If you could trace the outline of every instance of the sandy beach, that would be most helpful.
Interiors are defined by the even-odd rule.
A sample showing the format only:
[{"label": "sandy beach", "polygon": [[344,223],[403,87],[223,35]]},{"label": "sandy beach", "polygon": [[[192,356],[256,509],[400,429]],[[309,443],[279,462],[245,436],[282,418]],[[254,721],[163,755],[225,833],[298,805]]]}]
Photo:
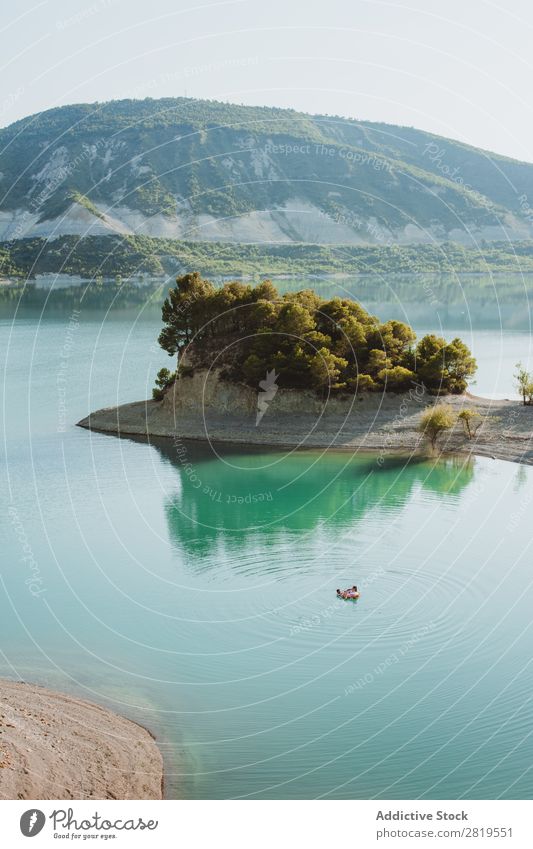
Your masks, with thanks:
[{"label": "sandy beach", "polygon": [[151,734],[139,725],[95,704],[30,684],[0,680],[0,799],[162,799],[163,762],[159,750]]},{"label": "sandy beach", "polygon": [[451,405],[457,414],[466,408],[476,411],[482,419],[474,440],[467,437],[460,422],[440,438],[437,448],[444,453],[472,454],[527,464],[533,463],[533,406],[523,406],[518,400],[495,400],[477,397],[468,393],[436,399],[417,389],[407,393],[361,393],[356,396],[321,400],[310,392],[280,389],[260,422],[256,425],[257,393],[246,387],[221,381],[216,375],[199,374],[178,380],[161,402],[142,401],[96,411],[79,422],[79,426],[123,436],[165,437],[175,439],[196,439],[254,445],[345,450],[370,450],[386,453],[428,451],[427,442],[417,429],[422,411],[428,406],[441,401]]}]

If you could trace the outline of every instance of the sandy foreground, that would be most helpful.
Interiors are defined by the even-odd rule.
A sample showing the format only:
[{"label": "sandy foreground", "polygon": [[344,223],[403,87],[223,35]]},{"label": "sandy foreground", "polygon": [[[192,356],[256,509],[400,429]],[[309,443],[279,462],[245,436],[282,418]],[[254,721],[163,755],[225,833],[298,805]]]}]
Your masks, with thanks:
[{"label": "sandy foreground", "polygon": [[451,405],[456,413],[467,407],[479,413],[481,425],[474,439],[466,437],[461,422],[439,439],[438,448],[444,453],[473,454],[527,464],[533,464],[533,406],[523,406],[519,401],[486,399],[467,394],[436,399],[415,391],[403,394],[363,394],[351,399],[318,401],[315,396],[290,390],[280,391],[269,406],[260,422],[256,424],[257,394],[214,381],[202,383],[200,375],[198,380],[178,381],[175,390],[168,393],[162,402],[142,401],[96,411],[78,423],[82,427],[124,436],[167,437],[177,442],[181,439],[195,439],[255,445],[312,448],[331,448],[337,450],[372,450],[384,453],[405,452],[419,453],[427,450],[427,443],[417,429],[421,413],[428,405],[442,401]]},{"label": "sandy foreground", "polygon": [[149,732],[135,723],[94,704],[29,684],[0,680],[0,799],[160,799],[162,795],[163,765],[161,754]]}]

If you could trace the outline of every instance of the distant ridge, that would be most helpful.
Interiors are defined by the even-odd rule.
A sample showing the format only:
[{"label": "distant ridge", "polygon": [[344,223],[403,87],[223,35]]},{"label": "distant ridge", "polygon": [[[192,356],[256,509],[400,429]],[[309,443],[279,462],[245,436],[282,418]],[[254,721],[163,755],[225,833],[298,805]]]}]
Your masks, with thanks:
[{"label": "distant ridge", "polygon": [[183,240],[270,244],[379,245],[456,242],[475,247],[482,242],[529,240],[532,235],[533,166],[412,128],[329,116],[314,116],[286,109],[244,106],[184,98],[163,98],[65,106],[25,118],[0,131],[0,240],[7,242],[38,236],[49,238],[66,235],[145,235]]}]

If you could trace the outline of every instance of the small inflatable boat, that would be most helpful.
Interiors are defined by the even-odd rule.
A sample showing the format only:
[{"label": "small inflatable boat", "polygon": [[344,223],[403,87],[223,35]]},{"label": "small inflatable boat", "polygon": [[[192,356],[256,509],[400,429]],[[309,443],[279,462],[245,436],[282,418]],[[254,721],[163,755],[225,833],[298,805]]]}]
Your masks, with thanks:
[{"label": "small inflatable boat", "polygon": [[343,591],[336,597],[341,598],[344,600],[355,600],[359,598],[361,594],[357,591],[358,592],[352,591]]}]

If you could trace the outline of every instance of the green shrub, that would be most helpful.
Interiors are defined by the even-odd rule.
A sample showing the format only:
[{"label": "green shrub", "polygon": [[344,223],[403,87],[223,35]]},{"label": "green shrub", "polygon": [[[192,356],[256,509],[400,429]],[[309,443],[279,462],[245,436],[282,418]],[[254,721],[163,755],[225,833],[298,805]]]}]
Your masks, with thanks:
[{"label": "green shrub", "polygon": [[462,410],[457,417],[462,423],[465,435],[470,439],[474,438],[483,421],[481,415],[475,411],[467,408]]},{"label": "green shrub", "polygon": [[440,404],[429,407],[422,413],[418,427],[418,430],[430,441],[432,449],[435,449],[438,438],[443,432],[452,428],[455,424],[456,418],[452,408],[448,404],[440,403]]},{"label": "green shrub", "polygon": [[416,377],[414,372],[402,366],[394,366],[396,367],[382,369],[377,376],[379,380],[384,386],[387,391],[400,392],[409,389]]},{"label": "green shrub", "polygon": [[176,372],[172,372],[167,368],[161,368],[158,373],[155,381],[156,385],[152,391],[152,399],[158,401],[162,400],[168,387],[172,385],[176,378]]}]

